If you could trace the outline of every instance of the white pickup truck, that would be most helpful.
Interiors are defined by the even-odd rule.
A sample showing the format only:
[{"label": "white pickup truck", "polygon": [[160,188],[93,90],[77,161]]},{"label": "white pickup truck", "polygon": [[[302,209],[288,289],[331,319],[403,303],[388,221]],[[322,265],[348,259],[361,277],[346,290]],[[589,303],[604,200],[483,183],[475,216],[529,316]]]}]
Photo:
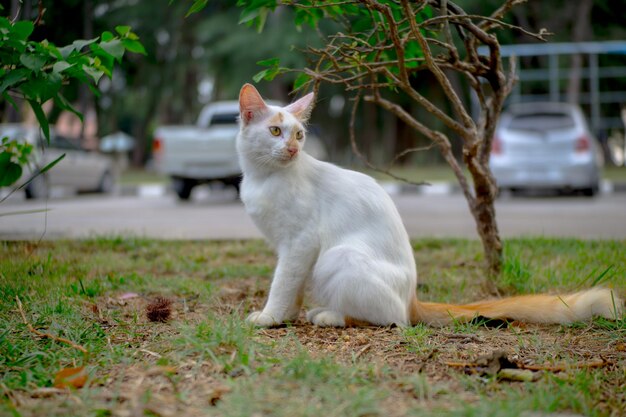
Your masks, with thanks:
[{"label": "white pickup truck", "polygon": [[[236,151],[235,139],[238,132],[237,118],[239,114],[239,103],[235,101],[221,101],[211,103],[205,106],[199,115],[196,125],[170,126],[161,126],[156,129],[154,135],[153,149],[155,168],[171,177],[175,191],[181,200],[188,200],[194,187],[202,183],[218,182],[233,186],[239,191],[241,172]],[[308,134],[305,150],[317,158],[325,158],[326,154],[323,146],[317,137]]]}]

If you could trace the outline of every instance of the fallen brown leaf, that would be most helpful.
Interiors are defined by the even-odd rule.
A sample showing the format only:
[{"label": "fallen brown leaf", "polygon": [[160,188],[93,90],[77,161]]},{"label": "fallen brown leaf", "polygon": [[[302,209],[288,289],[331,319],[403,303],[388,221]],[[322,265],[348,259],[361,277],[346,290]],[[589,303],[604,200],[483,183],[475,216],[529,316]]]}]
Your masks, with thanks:
[{"label": "fallen brown leaf", "polygon": [[54,387],[59,388],[82,388],[85,384],[87,380],[87,375],[85,371],[84,367],[77,367],[73,368],[64,368],[57,372],[54,379]]}]

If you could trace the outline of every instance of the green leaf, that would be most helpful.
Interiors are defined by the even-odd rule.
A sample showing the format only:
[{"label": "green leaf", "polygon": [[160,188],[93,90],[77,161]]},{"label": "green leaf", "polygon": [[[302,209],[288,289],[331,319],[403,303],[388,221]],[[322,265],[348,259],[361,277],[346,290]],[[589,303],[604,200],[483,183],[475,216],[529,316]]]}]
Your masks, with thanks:
[{"label": "green leaf", "polygon": [[249,10],[247,9],[241,12],[238,24],[242,24],[247,23],[253,20],[258,17],[260,13],[260,9]]},{"label": "green leaf", "polygon": [[62,94],[58,94],[55,98],[55,103],[61,108],[70,111],[75,114],[79,118],[81,122],[84,122],[84,118],[82,113],[75,108]]},{"label": "green leaf", "polygon": [[75,51],[80,52],[83,47],[93,44],[99,40],[99,37],[87,40],[76,40],[71,44],[57,49],[60,53],[62,58],[67,60]]},{"label": "green leaf", "polygon": [[10,29],[11,25],[11,23],[9,19],[5,17],[0,17],[0,29]]},{"label": "green leaf", "polygon": [[18,21],[13,24],[10,32],[14,37],[14,39],[25,41],[32,33],[34,29],[34,24],[29,21]]},{"label": "green leaf", "polygon": [[104,71],[90,67],[84,67],[84,69],[85,73],[89,75],[97,85],[98,82],[105,73]]},{"label": "green leaf", "polygon": [[198,12],[205,8],[208,3],[208,0],[196,0],[193,4],[188,11],[185,16],[186,17],[190,16],[190,15]]},{"label": "green leaf", "polygon": [[66,45],[66,46],[59,48],[58,49],[61,55],[61,58],[66,59],[71,55],[71,53],[75,51],[76,49],[74,45]]},{"label": "green leaf", "polygon": [[19,69],[11,70],[7,73],[5,77],[1,78],[0,87],[0,92],[4,92],[8,88],[16,84],[26,80],[31,72],[27,69],[21,68]]},{"label": "green leaf", "polygon": [[66,155],[65,153],[53,161],[48,164],[39,171],[39,174],[42,174],[48,171],[49,170],[62,160]]},{"label": "green leaf", "polygon": [[131,28],[130,26],[116,26],[115,29],[117,33],[121,36],[125,36],[126,35],[130,32]]},{"label": "green leaf", "polygon": [[39,72],[46,62],[46,60],[44,57],[31,53],[25,53],[20,56],[20,61],[25,67],[37,72]]},{"label": "green leaf", "polygon": [[71,66],[72,65],[65,61],[57,61],[53,66],[53,72],[58,73],[60,73],[71,67]]},{"label": "green leaf", "polygon": [[137,53],[145,55],[147,55],[147,53],[143,45],[138,40],[126,39],[122,39],[122,44],[126,50],[131,51],[129,52]]},{"label": "green leaf", "polygon": [[264,60],[258,61],[257,60],[256,64],[262,66],[278,66],[280,63],[280,59],[278,58],[272,58]]},{"label": "green leaf", "polygon": [[34,100],[42,103],[54,97],[60,89],[62,85],[62,77],[58,74],[53,73],[47,74],[42,73],[40,78],[30,79],[19,86],[19,90],[25,95],[27,99]]},{"label": "green leaf", "polygon": [[3,98],[9,102],[14,109],[19,111],[20,108],[10,95],[5,91],[2,93]]},{"label": "green leaf", "polygon": [[257,19],[257,32],[260,33],[262,32],[266,22],[267,16],[269,12],[269,8],[263,8],[259,14],[258,18]]},{"label": "green leaf", "polygon": [[298,90],[299,89],[310,81],[310,79],[311,79],[309,75],[305,73],[300,73],[297,77],[294,82],[294,90]]},{"label": "green leaf", "polygon": [[7,151],[0,153],[0,187],[8,186],[16,182],[21,176],[23,171],[21,166],[11,160],[13,155]]},{"label": "green leaf", "polygon": [[124,39],[139,40],[139,36],[132,32],[129,32],[125,37],[124,35]]},{"label": "green leaf", "polygon": [[65,153],[47,165],[42,169],[36,172],[26,181],[18,187],[14,188],[6,195],[0,200],[0,204],[7,199],[11,195],[15,192],[20,190],[24,188],[40,175],[46,172],[54,166],[64,158],[66,155]]},{"label": "green leaf", "polygon": [[103,49],[101,47],[99,44],[90,45],[92,50],[96,56],[93,58],[89,57],[89,64],[84,66],[92,66],[99,70],[103,71],[110,76],[112,70],[115,62],[115,58],[110,54]]},{"label": "green leaf", "polygon": [[[316,28],[320,19],[324,18],[324,12],[320,9],[300,9],[296,8],[296,12],[294,22],[297,26],[301,26],[304,22],[312,28]],[[331,8],[327,10],[331,10]]]},{"label": "green leaf", "polygon": [[40,103],[36,101],[32,100],[28,100],[28,101],[42,129],[44,136],[49,144],[50,138],[50,134],[49,125],[47,117],[44,112]]},{"label": "green leaf", "polygon": [[101,42],[99,45],[103,50],[112,56],[117,60],[120,61],[125,51],[125,49],[120,39],[115,39],[105,42]]},{"label": "green leaf", "polygon": [[56,58],[60,60],[64,58],[63,57],[60,51],[55,45],[51,43],[46,40],[45,40],[40,43],[40,44],[43,50],[47,51],[51,56]]},{"label": "green leaf", "polygon": [[101,43],[104,42],[108,42],[116,38],[115,37],[110,31],[106,31],[102,33],[101,38]]},{"label": "green leaf", "polygon": [[73,48],[78,51],[79,51],[86,46],[90,45],[98,41],[100,39],[98,38],[99,37],[87,40],[77,40],[72,43]]},{"label": "green leaf", "polygon": [[259,72],[252,77],[255,82],[256,83],[260,82],[263,78],[264,79],[270,70],[271,69],[266,69]]},{"label": "green leaf", "polygon": [[267,81],[272,81],[276,76],[282,72],[286,68],[278,67],[272,67],[261,71],[253,76],[253,80],[257,83],[261,80],[263,79]]}]

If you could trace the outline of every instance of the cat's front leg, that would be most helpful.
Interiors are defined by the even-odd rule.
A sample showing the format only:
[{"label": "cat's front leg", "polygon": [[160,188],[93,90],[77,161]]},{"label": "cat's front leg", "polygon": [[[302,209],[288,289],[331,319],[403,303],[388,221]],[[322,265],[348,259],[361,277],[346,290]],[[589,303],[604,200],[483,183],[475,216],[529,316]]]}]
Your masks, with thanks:
[{"label": "cat's front leg", "polygon": [[265,313],[265,309],[262,311],[255,311],[248,316],[246,320],[260,327],[270,327],[278,325],[285,321],[290,322],[297,320],[302,306],[303,298],[303,292],[297,295],[295,301],[287,311],[283,320],[278,320],[273,316],[268,313]]},{"label": "cat's front leg", "polygon": [[306,278],[309,274],[312,263],[310,259],[300,256],[293,255],[289,256],[279,256],[279,260],[270,289],[267,302],[262,311],[256,311],[250,314],[246,320],[258,326],[265,327],[271,327],[296,318],[301,307],[303,290]]},{"label": "cat's front leg", "polygon": [[254,311],[245,319],[256,326],[263,327],[270,327],[278,325],[283,322],[278,320],[275,317],[263,311]]},{"label": "cat's front leg", "polygon": [[290,322],[294,322],[298,319],[302,307],[304,296],[304,291],[302,288],[296,297],[295,302],[291,306],[287,313],[285,320]]}]

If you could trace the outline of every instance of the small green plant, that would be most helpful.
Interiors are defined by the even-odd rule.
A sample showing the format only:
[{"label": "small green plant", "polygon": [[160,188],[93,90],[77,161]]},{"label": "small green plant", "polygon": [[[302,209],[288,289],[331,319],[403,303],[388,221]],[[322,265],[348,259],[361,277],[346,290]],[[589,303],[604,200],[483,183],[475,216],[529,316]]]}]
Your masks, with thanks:
[{"label": "small green plant", "polygon": [[408,327],[403,329],[403,334],[410,351],[419,354],[432,350],[433,347],[431,338],[434,332],[432,328],[423,324],[419,324],[414,326]]},{"label": "small green plant", "polygon": [[3,137],[0,146],[1,153],[0,154],[0,187],[11,185],[19,179],[22,175],[23,169],[22,167],[28,164],[33,148],[32,144],[19,142],[10,140],[8,137]]},{"label": "small green plant", "polygon": [[505,257],[503,263],[502,273],[499,279],[500,285],[502,285],[506,288],[511,288],[518,292],[530,292],[534,289],[529,288],[532,281],[532,275],[530,270],[526,264],[517,256],[513,254],[509,254],[505,252]]}]

